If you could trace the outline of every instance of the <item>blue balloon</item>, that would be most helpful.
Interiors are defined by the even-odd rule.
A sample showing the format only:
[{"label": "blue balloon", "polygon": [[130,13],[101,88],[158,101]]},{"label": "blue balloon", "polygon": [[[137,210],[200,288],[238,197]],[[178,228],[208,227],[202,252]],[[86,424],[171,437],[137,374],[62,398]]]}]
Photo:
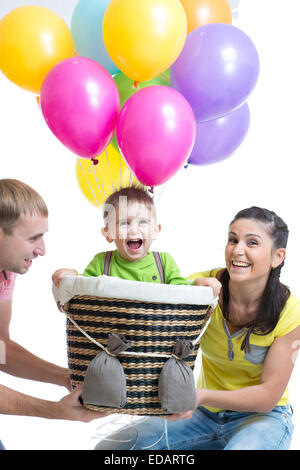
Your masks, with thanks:
[{"label": "blue balloon", "polygon": [[102,29],[103,19],[106,9],[110,2],[110,0],[79,0],[79,1],[74,10],[71,22],[71,30],[75,45],[75,49],[79,56],[90,58],[104,66],[112,75],[120,71],[109,56],[104,43]]}]

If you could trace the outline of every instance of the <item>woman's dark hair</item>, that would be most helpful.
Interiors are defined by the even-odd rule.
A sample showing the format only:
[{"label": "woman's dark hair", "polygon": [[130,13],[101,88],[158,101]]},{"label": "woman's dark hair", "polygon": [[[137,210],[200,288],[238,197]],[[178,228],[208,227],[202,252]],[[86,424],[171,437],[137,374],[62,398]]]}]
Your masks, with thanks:
[{"label": "woman's dark hair", "polygon": [[[279,319],[280,314],[290,294],[289,288],[280,282],[280,272],[284,264],[284,260],[279,266],[271,270],[270,274],[259,304],[254,320],[251,323],[241,326],[247,328],[241,347],[241,350],[250,351],[250,337],[251,333],[258,335],[266,335],[274,329]],[[266,230],[273,241],[273,249],[286,248],[287,244],[289,231],[285,222],[273,212],[266,209],[253,206],[237,213],[230,225],[238,219],[253,219],[264,224]],[[223,300],[223,314],[225,319],[229,320],[229,302],[230,298],[229,287],[229,274],[226,268],[221,276]]]}]

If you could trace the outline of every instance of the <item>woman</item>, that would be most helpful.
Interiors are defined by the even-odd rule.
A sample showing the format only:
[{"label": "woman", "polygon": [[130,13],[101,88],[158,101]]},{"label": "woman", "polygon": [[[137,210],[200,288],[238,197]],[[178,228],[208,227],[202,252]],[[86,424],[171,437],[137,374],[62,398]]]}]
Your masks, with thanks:
[{"label": "woman", "polygon": [[194,274],[191,278],[214,276],[221,282],[222,286],[218,305],[212,316],[211,321],[201,341],[202,366],[197,385],[197,408],[192,411],[171,416],[166,419],[152,418],[118,432],[98,444],[96,449],[181,449],[222,449],[226,450],[239,449],[271,450],[289,448],[292,434],[291,410],[288,399],[287,385],[294,367],[295,347],[300,339],[300,302],[279,279],[286,254],[288,231],[287,225],[273,212],[255,206],[238,212],[230,226],[225,253],[226,269],[218,269],[208,272]]}]

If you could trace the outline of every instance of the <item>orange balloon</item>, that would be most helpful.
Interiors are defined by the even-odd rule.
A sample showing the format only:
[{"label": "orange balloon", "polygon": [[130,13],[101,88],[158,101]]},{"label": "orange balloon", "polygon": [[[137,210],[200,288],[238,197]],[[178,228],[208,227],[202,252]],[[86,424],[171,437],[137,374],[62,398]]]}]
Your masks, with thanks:
[{"label": "orange balloon", "polygon": [[213,23],[225,23],[232,24],[232,14],[230,6],[228,0],[180,0],[185,10],[188,22],[188,33],[197,28],[206,24]]}]

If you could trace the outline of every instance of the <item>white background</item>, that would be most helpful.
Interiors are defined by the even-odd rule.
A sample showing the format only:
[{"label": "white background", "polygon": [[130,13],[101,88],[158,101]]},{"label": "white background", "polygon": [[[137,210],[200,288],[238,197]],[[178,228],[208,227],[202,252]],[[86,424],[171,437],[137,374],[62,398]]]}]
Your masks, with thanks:
[{"label": "white background", "polygon": [[[261,69],[258,83],[248,101],[251,113],[251,124],[247,138],[232,157],[216,165],[183,169],[167,183],[158,204],[158,212],[163,228],[160,238],[153,247],[173,254],[184,275],[222,265],[228,224],[238,210],[253,205],[266,207],[278,213],[289,224],[290,234],[286,265],[282,274],[282,281],[288,285],[296,295],[300,296],[300,289],[298,272],[300,231],[299,206],[299,194],[300,120],[299,116],[300,100],[300,31],[299,27],[300,7],[299,0],[240,0],[239,17],[235,22],[255,43],[260,57]],[[15,291],[13,317],[10,330],[12,338],[42,358],[66,367],[65,320],[56,308],[51,291],[51,273],[59,267],[73,267],[81,271],[96,252],[108,249],[100,235],[101,213],[85,199],[78,187],[75,174],[76,157],[59,143],[51,133],[42,117],[33,95],[17,87],[0,74],[0,176],[21,179],[39,191],[47,202],[50,211],[49,232],[46,236],[47,255],[35,261],[29,273],[18,278]],[[106,419],[101,419],[88,424],[1,415],[0,420],[0,438],[8,449],[92,449],[98,441],[92,438],[97,434],[97,429]],[[43,398],[58,400],[65,394],[65,390],[55,386],[27,381],[1,374],[1,383],[22,392]],[[298,390],[300,385],[299,366],[297,363],[289,386],[293,409],[295,429],[291,449],[300,449],[300,400]],[[76,0],[46,0],[33,3],[49,6],[69,23]],[[0,18],[10,10],[28,2],[13,0],[0,0]]]}]

